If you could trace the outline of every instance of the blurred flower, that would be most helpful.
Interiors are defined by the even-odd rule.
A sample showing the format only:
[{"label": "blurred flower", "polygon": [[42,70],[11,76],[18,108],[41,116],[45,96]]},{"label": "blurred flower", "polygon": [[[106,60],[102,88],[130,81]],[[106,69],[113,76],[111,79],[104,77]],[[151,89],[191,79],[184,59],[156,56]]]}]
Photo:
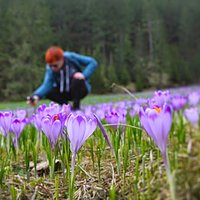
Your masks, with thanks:
[{"label": "blurred flower", "polygon": [[32,124],[35,126],[38,131],[38,134],[40,134],[42,130],[42,120],[43,116],[39,114],[33,114],[31,120]]},{"label": "blurred flower", "polygon": [[146,98],[140,98],[136,100],[135,99],[135,104],[137,104],[141,106],[146,105],[147,105],[148,101]]},{"label": "blurred flower", "polygon": [[193,92],[189,94],[188,97],[188,102],[190,106],[197,106],[199,102],[200,97],[198,93],[199,92]]},{"label": "blurred flower", "polygon": [[171,98],[171,102],[173,109],[177,111],[180,110],[185,106],[187,102],[187,98],[183,96],[175,95],[177,96],[175,96]]},{"label": "blurred flower", "polygon": [[37,111],[37,113],[40,113],[38,114],[43,113],[47,106],[46,104],[41,104],[43,105],[38,106]]},{"label": "blurred flower", "polygon": [[101,120],[105,118],[105,113],[103,109],[97,109],[96,112],[96,114]]},{"label": "blurred flower", "polygon": [[148,100],[150,101],[148,102],[150,107],[153,108],[155,106],[161,107],[165,104],[168,103],[171,97],[170,92],[168,90],[164,91],[158,90],[159,91],[155,91],[154,94],[153,98]]},{"label": "blurred flower", "polygon": [[47,115],[45,111],[45,109],[48,107],[44,104],[43,104],[39,106],[36,113],[32,115],[31,119],[31,123],[35,126],[38,131],[39,136],[42,130],[42,121],[43,117],[46,117]]},{"label": "blurred flower", "polygon": [[134,104],[132,108],[129,112],[130,116],[134,117],[139,114],[140,108],[141,106],[138,104]]},{"label": "blurred flower", "polygon": [[13,120],[11,124],[11,130],[15,135],[17,139],[18,140],[26,124],[26,121],[24,119],[22,120],[18,118],[17,118]]},{"label": "blurred flower", "polygon": [[38,107],[38,110],[37,110],[39,114],[43,114],[41,115],[46,116],[48,115],[52,116],[60,112],[61,108],[60,105],[52,102],[50,102],[49,106],[48,106],[44,104]]},{"label": "blurred flower", "polygon": [[66,115],[66,116],[70,114],[71,112],[71,105],[69,104],[63,104],[61,108],[60,113],[62,113]]},{"label": "blurred flower", "polygon": [[2,133],[3,135],[7,137],[8,134],[10,130],[13,117],[13,113],[11,112],[0,112],[0,126],[3,132]]},{"label": "blurred flower", "polygon": [[184,114],[186,118],[193,126],[197,128],[199,123],[199,112],[197,107],[193,107],[191,108],[185,109]]},{"label": "blurred flower", "polygon": [[21,120],[25,119],[26,118],[26,114],[27,114],[25,110],[17,110],[16,113],[17,118]]},{"label": "blurred flower", "polygon": [[125,124],[126,122],[126,117],[127,111],[125,109],[115,110],[117,109],[113,109],[105,114],[105,118],[106,122],[112,126],[112,127],[116,129],[118,128],[120,124]]}]

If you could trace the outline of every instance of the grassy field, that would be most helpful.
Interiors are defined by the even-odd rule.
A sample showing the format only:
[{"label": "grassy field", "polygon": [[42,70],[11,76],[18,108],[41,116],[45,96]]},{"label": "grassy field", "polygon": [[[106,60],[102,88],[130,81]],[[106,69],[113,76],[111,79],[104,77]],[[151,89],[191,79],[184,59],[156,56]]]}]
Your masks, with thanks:
[{"label": "grassy field", "polygon": [[[113,152],[109,147],[100,129],[98,127],[94,133],[86,142],[79,151],[76,158],[74,187],[70,187],[71,183],[71,166],[72,154],[70,150],[70,143],[67,139],[59,138],[55,149],[50,146],[47,136],[43,132],[39,140],[37,130],[33,125],[27,124],[19,139],[17,149],[15,144],[11,142],[11,138],[6,138],[0,134],[0,154],[2,159],[0,159],[0,199],[10,199],[14,200],[19,199],[57,199],[70,199],[70,195],[73,194],[74,199],[86,200],[91,199],[99,200],[103,199],[120,200],[172,200],[169,182],[162,156],[157,146],[141,127],[139,116],[133,117],[127,114],[126,121],[126,125],[117,129],[114,128],[103,119],[102,123],[113,148]],[[200,147],[200,133],[198,128],[194,128],[191,124],[184,119],[183,112],[178,112],[173,114],[173,120],[167,147],[168,158],[173,178],[175,191],[177,200],[198,200],[200,196],[200,155],[199,151]],[[83,100],[83,105],[94,105],[105,102],[114,102],[134,99],[128,95],[90,95]],[[0,110],[10,110],[29,107],[23,102],[17,102],[15,103],[0,103]],[[136,94],[137,98],[147,96],[151,93],[140,93]],[[41,101],[40,104],[45,103],[49,104],[49,101]],[[99,110],[103,110],[103,107],[98,107]]]},{"label": "grassy field", "polygon": [[[129,95],[124,94],[120,94],[116,95],[110,94],[108,95],[89,95],[85,98],[82,101],[82,105],[93,105],[98,103],[111,102],[115,102],[123,100],[129,100],[133,98]],[[0,110],[11,110],[23,108],[29,108],[31,107],[26,104],[26,101],[21,101],[17,102],[1,102],[0,105]],[[48,104],[51,102],[48,100],[41,100],[39,103],[39,105],[44,104]],[[139,94],[138,96],[140,96]]]}]

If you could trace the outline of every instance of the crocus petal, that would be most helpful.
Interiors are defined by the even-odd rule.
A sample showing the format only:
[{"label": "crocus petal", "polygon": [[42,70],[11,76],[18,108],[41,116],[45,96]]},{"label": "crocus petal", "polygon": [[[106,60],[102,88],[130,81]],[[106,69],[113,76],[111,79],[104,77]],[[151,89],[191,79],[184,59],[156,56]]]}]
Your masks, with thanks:
[{"label": "crocus petal", "polygon": [[71,144],[75,146],[74,147],[75,152],[77,152],[80,148],[82,143],[83,145],[83,142],[82,142],[85,136],[86,126],[86,119],[79,115],[73,120],[72,124],[74,131],[73,133],[74,135],[71,142],[73,143]]},{"label": "crocus petal", "polygon": [[49,137],[50,135],[51,130],[50,123],[50,119],[46,118],[45,117],[42,121],[42,129],[46,136]]},{"label": "crocus petal", "polygon": [[95,130],[97,126],[97,121],[94,117],[94,119],[89,119],[88,123],[86,127],[84,138],[82,139],[81,146],[82,146],[85,141],[90,137]]},{"label": "crocus petal", "polygon": [[65,124],[67,128],[68,136],[68,137],[70,141],[70,147],[73,154],[76,154],[81,147],[89,136],[93,133],[96,127],[96,118],[86,118],[86,116],[79,113],[80,114],[77,114],[71,113],[68,117]]},{"label": "crocus petal", "polygon": [[54,147],[56,144],[61,130],[61,122],[59,120],[55,120],[52,125],[51,130],[51,137],[50,135],[51,139],[52,143],[53,141]]},{"label": "crocus petal", "polygon": [[74,115],[70,114],[67,119],[65,123],[66,129],[67,127],[68,137],[71,143],[71,139],[73,136],[73,131],[72,122],[74,118]]},{"label": "crocus petal", "polygon": [[85,131],[85,122],[82,116],[79,115],[75,116],[74,114],[70,114],[66,122],[67,129],[68,135],[70,142],[70,144],[72,152],[76,153],[80,147],[80,143],[84,137]]},{"label": "crocus petal", "polygon": [[150,109],[152,110],[148,112],[148,123],[150,127],[151,131],[151,133],[153,137],[152,137],[157,145],[158,145],[160,140],[159,136],[160,138],[161,127],[160,118],[158,116],[159,114],[154,109]]},{"label": "crocus petal", "polygon": [[11,128],[12,126],[12,131],[13,131],[17,138],[19,138],[21,131],[21,125],[20,120],[16,119],[12,122]]},{"label": "crocus petal", "polygon": [[162,117],[163,121],[162,125],[163,123],[163,129],[162,131],[164,136],[164,140],[166,141],[168,137],[169,132],[170,132],[172,121],[172,110],[170,106],[166,105],[165,105],[163,109],[163,113],[162,111],[163,116]]},{"label": "crocus petal", "polygon": [[153,140],[156,141],[156,139],[149,124],[148,117],[146,115],[146,113],[145,113],[143,108],[141,106],[140,112],[139,112],[141,124],[142,126],[150,137],[152,137]]},{"label": "crocus petal", "polygon": [[9,132],[11,127],[12,117],[12,113],[10,112],[3,112],[1,113],[0,114],[0,125],[2,128],[4,132],[4,133],[6,137]]}]

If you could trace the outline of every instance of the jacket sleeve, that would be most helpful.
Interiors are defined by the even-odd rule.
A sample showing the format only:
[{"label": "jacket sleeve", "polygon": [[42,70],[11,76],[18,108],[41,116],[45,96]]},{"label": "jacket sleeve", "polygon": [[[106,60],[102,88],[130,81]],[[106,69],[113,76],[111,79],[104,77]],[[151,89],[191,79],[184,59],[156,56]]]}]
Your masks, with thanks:
[{"label": "jacket sleeve", "polygon": [[41,98],[45,97],[52,89],[53,87],[53,73],[51,69],[50,70],[49,66],[46,66],[46,70],[43,82],[33,93],[33,95],[36,95],[40,97]]},{"label": "jacket sleeve", "polygon": [[77,61],[81,65],[85,67],[83,71],[83,73],[86,79],[88,79],[92,74],[96,68],[97,66],[97,62],[94,58],[87,56],[82,55],[75,53],[71,53],[71,58]]}]

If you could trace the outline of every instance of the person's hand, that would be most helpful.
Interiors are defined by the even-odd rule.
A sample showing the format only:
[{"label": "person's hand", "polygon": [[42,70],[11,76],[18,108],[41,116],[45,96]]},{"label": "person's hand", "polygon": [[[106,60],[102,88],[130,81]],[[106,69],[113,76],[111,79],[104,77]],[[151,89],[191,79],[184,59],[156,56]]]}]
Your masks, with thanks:
[{"label": "person's hand", "polygon": [[85,79],[85,75],[84,77],[83,73],[79,72],[75,72],[77,73],[74,73],[73,78],[76,79],[82,80]]},{"label": "person's hand", "polygon": [[39,96],[35,95],[31,96],[28,96],[27,98],[27,102],[26,100],[27,104],[28,104],[32,106],[34,106],[38,103],[39,99]]}]

